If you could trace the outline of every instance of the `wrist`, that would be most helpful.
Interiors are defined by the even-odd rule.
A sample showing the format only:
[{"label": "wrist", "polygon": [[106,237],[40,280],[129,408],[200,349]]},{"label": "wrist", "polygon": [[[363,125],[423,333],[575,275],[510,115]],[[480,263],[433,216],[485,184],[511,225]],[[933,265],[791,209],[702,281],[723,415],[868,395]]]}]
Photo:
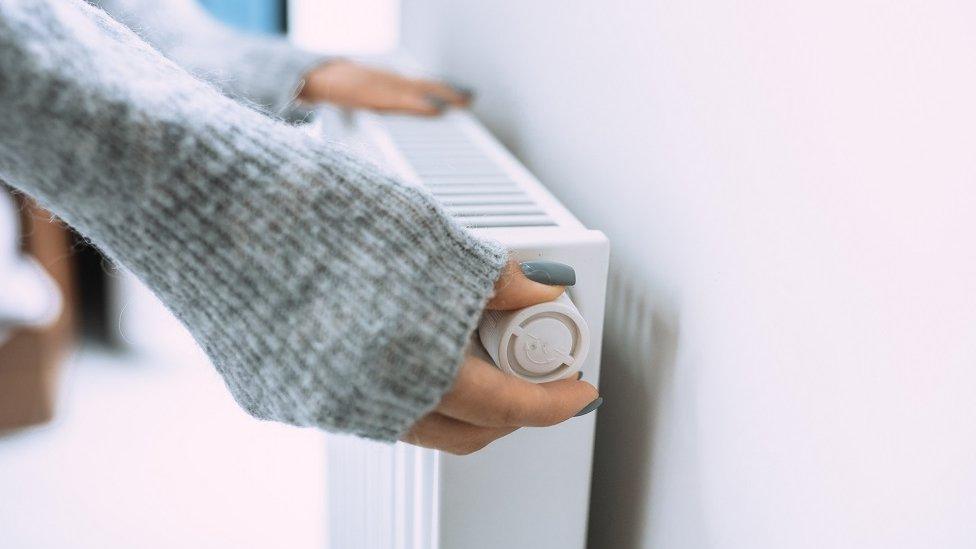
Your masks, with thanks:
[{"label": "wrist", "polygon": [[333,88],[335,83],[333,78],[337,67],[350,64],[349,61],[342,59],[330,59],[311,68],[304,76],[301,85],[297,91],[296,98],[299,102],[308,103],[317,103],[329,101],[329,90]]}]

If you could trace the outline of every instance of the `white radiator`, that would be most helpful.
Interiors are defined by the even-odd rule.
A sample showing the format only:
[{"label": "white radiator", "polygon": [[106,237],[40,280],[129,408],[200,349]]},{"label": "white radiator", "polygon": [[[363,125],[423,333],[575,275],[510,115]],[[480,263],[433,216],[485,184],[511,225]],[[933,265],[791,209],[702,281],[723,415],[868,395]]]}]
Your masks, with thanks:
[{"label": "white radiator", "polygon": [[[327,436],[328,534],[331,549],[422,549],[581,548],[585,545],[595,420],[593,413],[550,428],[524,428],[472,455],[459,457],[400,444],[390,446],[339,435]],[[313,130],[343,143],[395,171],[402,178],[427,187],[462,224],[478,234],[504,243],[519,260],[546,258],[574,266],[578,284],[568,292],[590,330],[590,348],[581,366],[585,379],[596,385],[599,374],[609,247],[603,233],[587,229],[466,111],[453,111],[435,119],[365,113],[349,114],[323,109],[316,118]]]}]

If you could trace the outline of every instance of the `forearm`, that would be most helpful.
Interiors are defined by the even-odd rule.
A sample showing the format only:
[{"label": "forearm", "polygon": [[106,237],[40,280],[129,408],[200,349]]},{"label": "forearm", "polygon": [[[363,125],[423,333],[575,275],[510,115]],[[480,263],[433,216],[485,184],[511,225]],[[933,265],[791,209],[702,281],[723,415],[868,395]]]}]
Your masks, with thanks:
[{"label": "forearm", "polygon": [[117,20],[128,26],[166,56],[196,76],[214,83],[227,95],[247,101],[270,113],[280,113],[294,100],[304,77],[310,69],[326,62],[326,57],[297,48],[281,37],[248,34],[234,30],[214,19],[194,0],[99,0],[95,2]]},{"label": "forearm", "polygon": [[76,0],[9,0],[0,5],[0,178],[36,197],[149,284],[187,326],[212,359],[240,404],[255,416],[391,440],[434,404],[451,384],[464,346],[504,261],[504,250],[477,240],[453,223],[425,193],[387,178],[368,165],[225,98],[161,57],[103,14]]}]

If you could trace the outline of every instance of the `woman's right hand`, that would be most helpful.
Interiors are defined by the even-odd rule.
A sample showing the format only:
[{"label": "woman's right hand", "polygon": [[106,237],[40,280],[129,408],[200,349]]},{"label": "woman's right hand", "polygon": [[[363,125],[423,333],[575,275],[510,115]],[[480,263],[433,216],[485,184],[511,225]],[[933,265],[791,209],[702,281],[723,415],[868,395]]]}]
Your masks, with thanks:
[{"label": "woman's right hand", "polygon": [[[555,425],[573,417],[595,410],[603,402],[594,386],[575,377],[541,384],[535,384],[504,373],[493,365],[470,355],[461,366],[454,384],[434,410],[417,421],[401,440],[413,445],[436,449],[459,455],[469,454],[522,427],[543,427]],[[501,310],[517,309],[556,299],[564,290],[564,285],[572,285],[572,277],[559,274],[573,272],[568,266],[556,265],[556,276],[510,261],[495,287],[495,294],[486,309]]]}]

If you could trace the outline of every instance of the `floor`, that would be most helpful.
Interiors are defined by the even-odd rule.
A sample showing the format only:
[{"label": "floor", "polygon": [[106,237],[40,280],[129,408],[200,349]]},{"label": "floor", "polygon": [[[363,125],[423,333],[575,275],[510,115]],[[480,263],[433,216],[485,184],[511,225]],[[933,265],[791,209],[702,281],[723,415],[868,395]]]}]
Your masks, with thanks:
[{"label": "floor", "polygon": [[317,432],[255,421],[238,409],[219,378],[185,332],[155,299],[129,277],[119,276],[123,307],[118,327],[128,346],[124,353],[84,348],[71,360],[64,376],[59,417],[48,426],[0,435],[0,549],[141,547],[323,548],[324,544],[325,490],[323,437]]}]

